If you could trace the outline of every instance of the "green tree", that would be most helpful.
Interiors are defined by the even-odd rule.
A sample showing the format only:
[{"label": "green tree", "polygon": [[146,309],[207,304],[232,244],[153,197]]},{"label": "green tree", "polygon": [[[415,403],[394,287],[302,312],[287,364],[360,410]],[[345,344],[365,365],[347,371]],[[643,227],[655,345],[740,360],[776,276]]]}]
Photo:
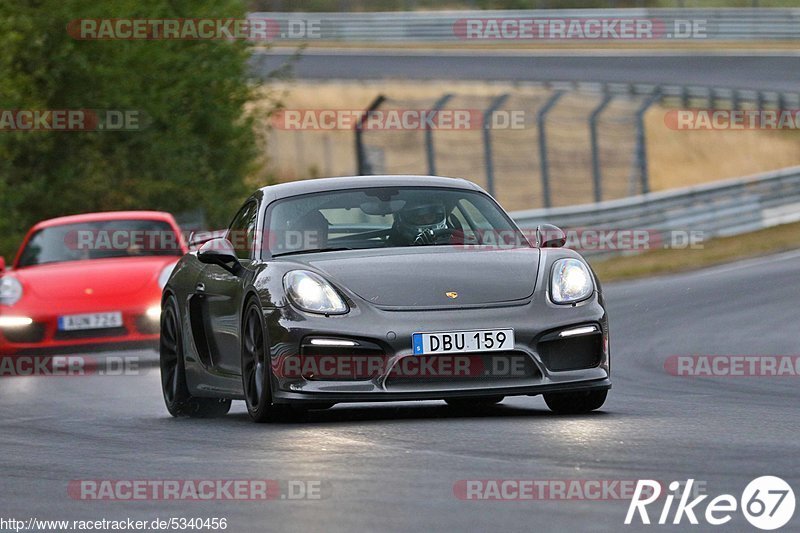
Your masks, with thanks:
[{"label": "green tree", "polygon": [[116,0],[110,3],[93,0],[2,0],[0,10],[0,109],[87,109],[136,110],[144,116],[144,128],[134,131],[65,132],[59,131],[0,132],[0,253],[8,256],[17,247],[24,230],[41,218],[99,210],[154,209],[178,212],[202,208],[213,226],[224,225],[247,193],[243,179],[253,171],[257,152],[252,120],[244,111],[251,94],[247,76],[248,51],[246,42],[225,40],[76,40],[66,32],[69,21],[86,18],[244,18],[244,3],[236,0]]}]

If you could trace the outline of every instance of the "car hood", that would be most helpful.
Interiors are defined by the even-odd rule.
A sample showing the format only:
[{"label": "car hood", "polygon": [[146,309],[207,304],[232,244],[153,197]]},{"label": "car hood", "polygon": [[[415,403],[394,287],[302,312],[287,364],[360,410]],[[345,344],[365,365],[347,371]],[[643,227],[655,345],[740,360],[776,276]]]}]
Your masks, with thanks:
[{"label": "car hood", "polygon": [[13,274],[22,284],[26,293],[45,300],[82,298],[90,294],[96,298],[124,296],[139,292],[151,286],[156,287],[159,274],[164,267],[175,262],[177,257],[154,256],[148,257],[102,259],[48,264],[13,270]]},{"label": "car hood", "polygon": [[495,304],[527,299],[532,296],[538,272],[539,250],[534,248],[522,248],[506,250],[467,250],[442,246],[442,248],[402,248],[387,250],[353,251],[320,253],[300,259],[324,274],[333,282],[341,285],[365,300],[379,306],[407,308],[451,308]]}]

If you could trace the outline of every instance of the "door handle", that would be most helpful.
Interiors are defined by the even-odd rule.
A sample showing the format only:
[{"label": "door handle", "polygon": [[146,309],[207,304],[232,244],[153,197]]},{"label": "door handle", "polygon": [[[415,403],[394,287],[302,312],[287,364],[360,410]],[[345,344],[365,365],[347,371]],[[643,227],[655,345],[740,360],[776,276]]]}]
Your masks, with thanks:
[{"label": "door handle", "polygon": [[203,283],[197,283],[195,289],[198,292],[204,292],[205,290],[205,284]]}]

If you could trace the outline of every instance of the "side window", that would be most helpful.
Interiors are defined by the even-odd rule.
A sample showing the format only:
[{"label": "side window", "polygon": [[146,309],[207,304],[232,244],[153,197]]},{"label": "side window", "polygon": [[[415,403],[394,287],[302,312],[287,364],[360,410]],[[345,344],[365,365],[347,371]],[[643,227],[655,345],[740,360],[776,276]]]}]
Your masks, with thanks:
[{"label": "side window", "polygon": [[252,253],[256,230],[258,206],[254,200],[246,204],[238,213],[230,225],[227,236],[228,240],[233,244],[237,257],[241,260],[248,260],[252,258]]},{"label": "side window", "polygon": [[460,225],[461,229],[466,231],[471,229],[470,225],[464,216],[460,208],[457,207],[452,210],[450,214],[449,219],[453,219]]},{"label": "side window", "polygon": [[478,208],[471,202],[465,199],[460,200],[458,205],[461,211],[463,216],[469,224],[469,226],[479,230],[490,230],[493,226],[484,216]]}]

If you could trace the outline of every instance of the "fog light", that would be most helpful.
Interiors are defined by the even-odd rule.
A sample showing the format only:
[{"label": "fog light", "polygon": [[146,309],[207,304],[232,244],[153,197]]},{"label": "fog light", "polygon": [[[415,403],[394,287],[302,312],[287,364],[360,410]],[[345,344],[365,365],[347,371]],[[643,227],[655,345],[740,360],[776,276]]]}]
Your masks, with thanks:
[{"label": "fog light", "polygon": [[599,331],[595,325],[589,326],[579,327],[567,330],[562,331],[558,334],[561,338],[592,333]]},{"label": "fog light", "polygon": [[13,328],[22,327],[30,326],[33,322],[32,318],[28,317],[20,316],[0,316],[0,327]]},{"label": "fog light", "polygon": [[160,305],[150,306],[146,311],[146,315],[149,319],[154,320],[159,320],[161,315],[161,309]]},{"label": "fog light", "polygon": [[349,340],[337,339],[315,338],[310,340],[310,344],[316,346],[346,347],[352,347],[359,345],[355,342]]}]

